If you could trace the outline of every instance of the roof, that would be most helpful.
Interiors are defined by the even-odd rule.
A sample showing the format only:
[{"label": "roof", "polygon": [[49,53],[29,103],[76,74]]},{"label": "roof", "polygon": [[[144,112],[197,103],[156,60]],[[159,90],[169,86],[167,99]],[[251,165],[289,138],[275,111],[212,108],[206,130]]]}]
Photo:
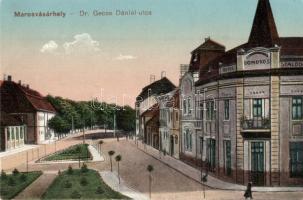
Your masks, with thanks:
[{"label": "roof", "polygon": [[272,47],[276,44],[280,43],[279,39],[279,35],[276,26],[271,7],[269,0],[259,0],[251,31],[249,38],[248,43],[250,47]]},{"label": "roof", "polygon": [[189,67],[189,71],[192,72],[199,72],[199,70],[204,69],[204,67],[207,63],[221,55],[224,54],[225,50],[226,49],[224,45],[222,45],[215,41],[209,38],[207,38],[203,44],[202,44],[190,53],[192,54],[190,63]]},{"label": "roof", "polygon": [[151,107],[142,113],[141,116],[150,116],[148,117],[154,116],[155,113],[158,109],[159,111],[159,104],[157,104],[159,103],[155,104]]},{"label": "roof", "polygon": [[12,81],[4,81],[1,86],[1,108],[8,113],[12,113],[21,112],[25,113],[37,111],[56,112],[55,108],[48,102],[46,98],[39,93],[39,92],[29,88],[30,87],[23,86]]},{"label": "roof", "polygon": [[218,50],[222,51],[222,50],[224,51],[226,47],[223,45],[209,38],[207,38],[204,43],[203,43],[198,47],[191,52],[192,53],[193,53],[200,50],[208,50],[206,51],[213,50]]},{"label": "roof", "polygon": [[303,37],[282,37],[280,38],[281,54],[283,56],[289,55],[294,56],[303,56]]},{"label": "roof", "polygon": [[150,94],[150,96],[154,95],[158,95],[167,93],[175,89],[176,87],[170,80],[165,77],[163,77],[163,78],[159,80],[154,82],[147,86],[143,88],[141,92],[136,99],[138,101],[147,99]]},{"label": "roof", "polygon": [[281,47],[280,56],[303,56],[303,37],[279,37],[273,15],[269,0],[259,0],[253,24],[249,38],[248,42],[234,48],[228,51],[207,63],[203,68],[200,68],[199,80],[195,85],[201,85],[201,84],[218,78],[219,74],[219,70],[220,64],[227,65],[233,65],[237,63],[237,54],[240,49],[247,50],[256,47],[265,47],[269,48],[278,45]]},{"label": "roof", "polygon": [[1,111],[0,124],[2,126],[19,126],[24,124],[20,118],[16,116],[10,115],[3,111]]}]

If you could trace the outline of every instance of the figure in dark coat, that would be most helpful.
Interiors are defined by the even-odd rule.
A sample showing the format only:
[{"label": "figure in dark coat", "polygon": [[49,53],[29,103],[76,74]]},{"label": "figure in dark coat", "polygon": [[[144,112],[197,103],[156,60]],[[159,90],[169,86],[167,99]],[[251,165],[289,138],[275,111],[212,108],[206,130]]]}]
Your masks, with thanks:
[{"label": "figure in dark coat", "polygon": [[247,198],[253,199],[252,194],[252,184],[250,181],[247,186],[247,188],[244,195],[245,199],[249,199]]}]

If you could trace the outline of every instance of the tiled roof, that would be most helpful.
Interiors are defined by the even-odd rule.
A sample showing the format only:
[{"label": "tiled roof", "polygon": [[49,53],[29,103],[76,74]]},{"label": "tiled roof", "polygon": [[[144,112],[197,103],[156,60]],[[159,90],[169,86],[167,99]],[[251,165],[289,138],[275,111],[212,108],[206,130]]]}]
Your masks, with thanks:
[{"label": "tiled roof", "polygon": [[200,50],[225,50],[225,46],[209,38],[207,40],[194,50],[191,52],[193,53]]},{"label": "tiled roof", "polygon": [[[144,99],[148,98],[148,95],[153,96],[151,95],[156,95],[165,94],[175,89],[176,87],[170,80],[165,77],[163,77],[163,78],[159,80],[154,82],[147,86],[143,88],[141,92],[136,99],[138,100],[136,101],[146,100]],[[150,94],[148,94],[148,90],[150,90]]]},{"label": "tiled roof", "polygon": [[20,118],[16,116],[10,115],[3,111],[1,111],[0,121],[0,125],[3,126],[19,126],[24,124]]},{"label": "tiled roof", "polygon": [[12,113],[21,112],[26,113],[35,111],[39,111],[56,112],[56,111],[53,106],[49,103],[45,97],[44,97],[38,92],[34,90],[16,83],[12,81],[4,81],[1,86],[1,108],[8,113]]},{"label": "tiled roof", "polygon": [[303,56],[303,37],[282,37],[280,38],[281,54],[283,56],[287,56],[285,55],[294,56]]},{"label": "tiled roof", "polygon": [[269,0],[259,0],[256,12],[251,31],[249,38],[248,43],[250,47],[272,47],[276,44],[280,44],[278,33],[273,15],[271,7]]}]

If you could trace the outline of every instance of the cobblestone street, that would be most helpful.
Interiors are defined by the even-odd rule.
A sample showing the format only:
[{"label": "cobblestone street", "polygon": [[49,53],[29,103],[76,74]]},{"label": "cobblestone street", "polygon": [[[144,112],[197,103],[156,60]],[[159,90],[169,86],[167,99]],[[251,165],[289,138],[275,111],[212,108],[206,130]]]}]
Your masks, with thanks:
[{"label": "cobblestone street", "polygon": [[[111,150],[115,150],[115,155],[122,154],[122,160],[120,166],[120,170],[121,176],[128,186],[148,196],[149,195],[148,182],[148,174],[146,167],[150,164],[154,166],[154,170],[152,173],[153,180],[152,187],[152,199],[161,200],[178,200],[189,199],[194,200],[203,199],[202,185],[194,180],[182,174],[156,159],[152,157],[136,147],[133,141],[121,140],[118,143],[116,139],[103,139],[104,143],[102,146],[102,153],[106,161],[100,162],[88,163],[88,166],[99,171],[110,170],[110,164],[107,152]],[[254,199],[288,199],[303,200],[303,193],[297,192],[255,192],[253,195]],[[235,191],[215,190],[205,186],[206,194],[206,199],[218,199],[227,200],[244,199],[242,191]],[[29,170],[55,171],[68,169],[67,168],[69,164],[45,164],[31,163],[29,166]],[[23,171],[26,171],[26,166],[22,165],[17,168]],[[117,170],[117,165],[113,158],[113,170]],[[71,164],[74,168],[78,168],[78,164],[76,163]],[[74,143],[73,139],[69,139],[70,143]]]}]

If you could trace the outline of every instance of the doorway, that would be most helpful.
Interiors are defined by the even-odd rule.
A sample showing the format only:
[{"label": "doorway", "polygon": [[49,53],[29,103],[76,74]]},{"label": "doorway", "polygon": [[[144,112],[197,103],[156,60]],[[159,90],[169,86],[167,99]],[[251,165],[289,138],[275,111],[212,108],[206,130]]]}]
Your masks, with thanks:
[{"label": "doorway", "polygon": [[265,175],[264,170],[265,172],[264,157],[264,142],[251,142],[251,180],[253,184],[253,185],[260,186],[264,186],[265,182]]}]

